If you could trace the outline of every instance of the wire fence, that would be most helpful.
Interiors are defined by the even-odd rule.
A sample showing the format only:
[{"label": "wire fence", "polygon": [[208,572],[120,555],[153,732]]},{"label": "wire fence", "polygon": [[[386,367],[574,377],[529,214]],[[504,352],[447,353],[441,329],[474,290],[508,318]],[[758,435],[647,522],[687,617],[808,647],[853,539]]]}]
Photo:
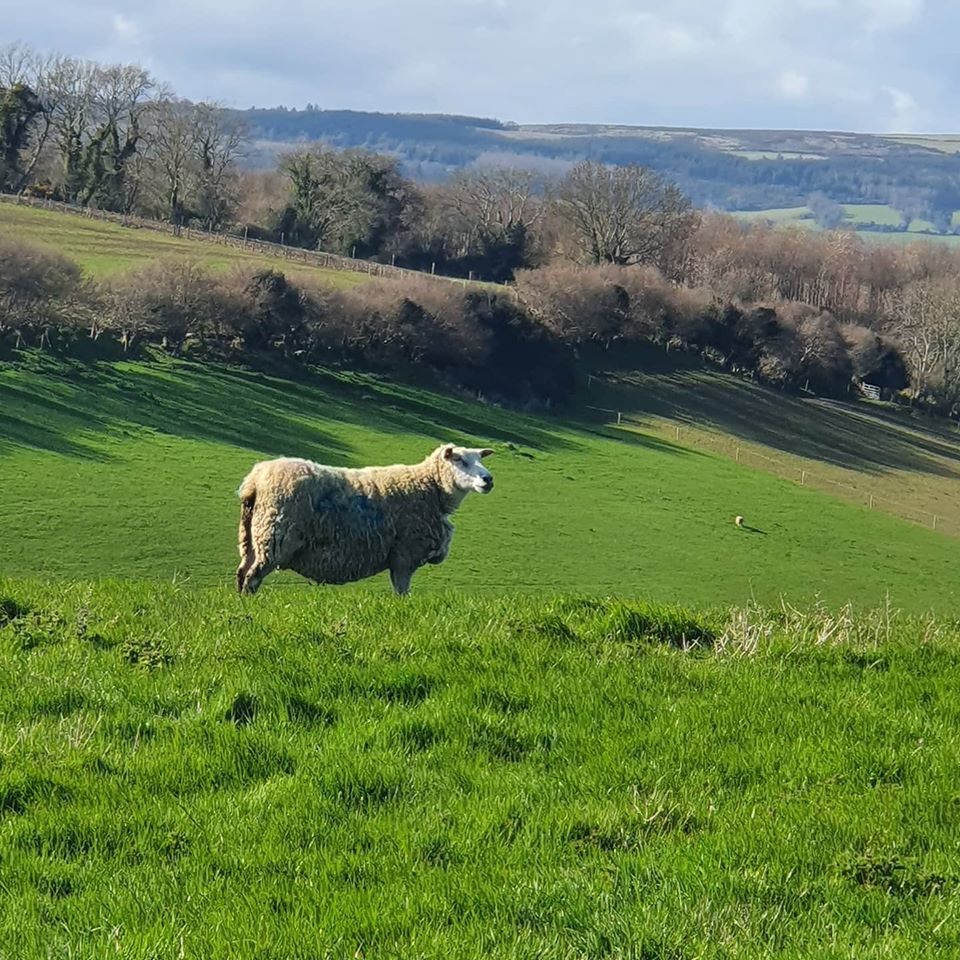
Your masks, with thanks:
[{"label": "wire fence", "polygon": [[655,424],[625,415],[620,411],[598,407],[588,407],[594,411],[610,415],[609,425],[641,428],[644,432],[662,434],[677,443],[704,450],[726,457],[741,465],[755,467],[797,484],[833,494],[870,509],[877,509],[913,523],[950,536],[960,537],[960,523],[956,519],[882,496],[868,486],[828,477],[804,464],[763,454],[749,446],[729,437],[712,436],[704,430],[687,428],[679,424],[659,427]]},{"label": "wire fence", "polygon": [[414,277],[465,286],[480,282],[469,279],[449,277],[434,272],[418,271],[370,260],[322,252],[248,237],[248,231],[211,231],[188,225],[179,225],[165,221],[108,211],[49,199],[0,193],[0,202],[10,204],[60,212],[128,228],[154,231],[175,237],[221,245],[267,257],[272,257],[294,263],[327,269],[363,274],[373,277],[386,277],[398,279]]}]

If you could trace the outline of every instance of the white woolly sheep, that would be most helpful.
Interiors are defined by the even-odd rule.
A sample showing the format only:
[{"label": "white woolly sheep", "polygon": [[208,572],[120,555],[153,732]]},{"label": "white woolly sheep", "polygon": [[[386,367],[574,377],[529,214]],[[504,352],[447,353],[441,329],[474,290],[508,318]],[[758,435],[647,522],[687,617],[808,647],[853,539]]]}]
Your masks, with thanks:
[{"label": "white woolly sheep", "polygon": [[254,594],[264,578],[275,569],[290,569],[318,583],[340,584],[363,579],[388,569],[395,593],[407,594],[412,576],[421,565],[441,563],[448,555],[454,528],[449,518],[470,491],[490,493],[494,479],[480,461],[494,451],[487,449],[470,449],[447,444],[438,448],[419,464],[350,469],[325,466],[304,459],[284,458],[256,463],[237,491],[241,501],[239,544],[241,562],[235,577],[239,593]]}]

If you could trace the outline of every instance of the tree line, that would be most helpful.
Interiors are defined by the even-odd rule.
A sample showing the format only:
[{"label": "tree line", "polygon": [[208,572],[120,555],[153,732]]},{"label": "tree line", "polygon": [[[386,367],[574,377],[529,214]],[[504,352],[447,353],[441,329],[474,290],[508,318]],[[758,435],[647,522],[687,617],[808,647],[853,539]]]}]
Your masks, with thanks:
[{"label": "tree line", "polygon": [[[931,325],[919,366],[910,340],[897,341],[879,329],[841,319],[823,307],[775,298],[753,300],[669,279],[655,266],[559,263],[519,272],[514,286],[454,285],[419,276],[405,281],[379,280],[339,289],[288,277],[275,270],[208,272],[192,261],[158,260],[98,284],[84,278],[74,263],[49,249],[2,239],[0,243],[0,346],[16,349],[26,345],[69,350],[82,340],[113,344],[128,354],[151,344],[179,356],[246,362],[273,355],[287,362],[363,367],[399,375],[419,369],[450,387],[481,393],[491,399],[530,405],[563,403],[574,396],[579,374],[592,363],[613,364],[628,345],[644,344],[693,353],[724,370],[788,390],[806,389],[826,396],[847,397],[856,382],[870,382],[893,394],[911,385],[946,400],[959,377],[960,337],[935,339],[932,333],[945,314],[929,309],[923,316]],[[895,293],[891,303],[941,290],[936,279],[926,278]]]},{"label": "tree line", "polygon": [[0,191],[16,193],[23,192],[107,210],[163,218],[179,224],[191,220],[207,229],[218,230],[233,222],[240,185],[239,162],[244,138],[242,127],[226,112],[213,103],[192,103],[179,99],[141,67],[121,64],[107,65],[61,56],[45,57],[22,45],[12,45],[0,50]]}]

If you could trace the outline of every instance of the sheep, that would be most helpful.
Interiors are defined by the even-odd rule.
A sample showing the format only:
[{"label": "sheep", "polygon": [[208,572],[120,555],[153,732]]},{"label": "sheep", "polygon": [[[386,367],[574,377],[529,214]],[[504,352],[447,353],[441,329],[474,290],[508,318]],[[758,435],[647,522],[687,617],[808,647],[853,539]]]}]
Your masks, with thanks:
[{"label": "sheep", "polygon": [[454,530],[450,517],[470,491],[489,493],[493,487],[493,477],[480,461],[494,451],[444,444],[419,464],[349,469],[332,467],[297,458],[282,458],[256,463],[240,486],[241,514],[239,533],[240,564],[236,573],[236,587],[241,594],[255,594],[265,576],[277,569],[290,569],[317,583],[339,584],[361,580],[388,569],[395,594],[407,595],[414,572],[424,564],[440,564],[448,555]]}]

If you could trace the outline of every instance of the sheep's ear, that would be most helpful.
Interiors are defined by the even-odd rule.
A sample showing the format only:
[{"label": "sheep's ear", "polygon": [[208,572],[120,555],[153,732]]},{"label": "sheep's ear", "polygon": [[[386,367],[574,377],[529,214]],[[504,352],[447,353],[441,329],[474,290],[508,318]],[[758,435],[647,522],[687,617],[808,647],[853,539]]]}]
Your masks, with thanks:
[{"label": "sheep's ear", "polygon": [[442,457],[447,460],[452,459],[454,452],[454,446],[451,444],[446,444],[442,449]]},{"label": "sheep's ear", "polygon": [[479,451],[480,458],[484,458],[493,454],[494,450],[487,448],[485,448]]}]

